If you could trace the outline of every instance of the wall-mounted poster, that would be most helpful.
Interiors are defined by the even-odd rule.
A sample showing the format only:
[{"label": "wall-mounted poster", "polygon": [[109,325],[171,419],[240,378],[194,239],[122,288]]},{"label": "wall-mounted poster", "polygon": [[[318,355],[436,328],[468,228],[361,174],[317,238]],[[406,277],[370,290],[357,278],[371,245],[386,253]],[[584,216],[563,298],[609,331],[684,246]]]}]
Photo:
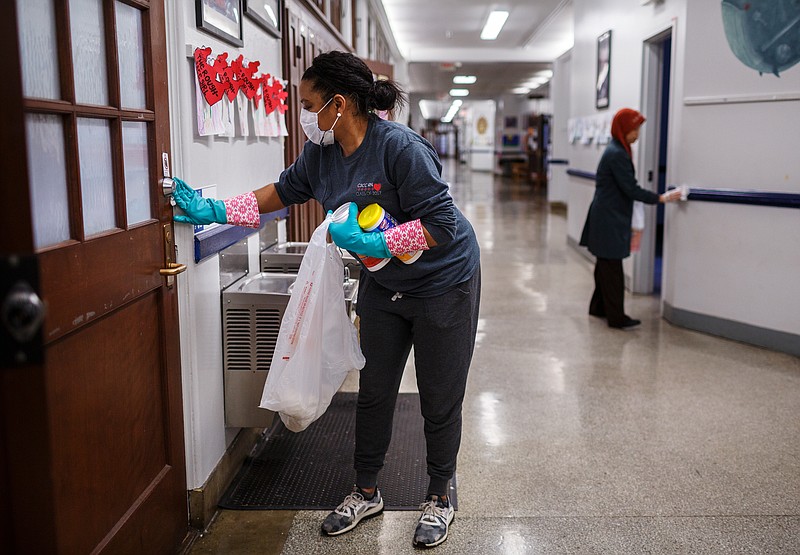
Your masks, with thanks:
[{"label": "wall-mounted poster", "polygon": [[214,36],[238,47],[243,46],[242,20],[242,0],[196,0],[196,21],[197,27]]},{"label": "wall-mounted poster", "polygon": [[276,37],[280,38],[281,34],[281,24],[282,0],[243,0],[245,13],[260,26]]},{"label": "wall-mounted poster", "polygon": [[726,38],[733,53],[741,62],[762,74],[771,73],[779,77],[781,72],[790,68],[800,61],[800,5],[797,0],[722,0],[722,16]]},{"label": "wall-mounted poster", "polygon": [[611,31],[609,30],[598,37],[597,42],[597,69],[596,92],[596,108],[601,109],[608,108],[609,104],[610,70],[611,42]]}]

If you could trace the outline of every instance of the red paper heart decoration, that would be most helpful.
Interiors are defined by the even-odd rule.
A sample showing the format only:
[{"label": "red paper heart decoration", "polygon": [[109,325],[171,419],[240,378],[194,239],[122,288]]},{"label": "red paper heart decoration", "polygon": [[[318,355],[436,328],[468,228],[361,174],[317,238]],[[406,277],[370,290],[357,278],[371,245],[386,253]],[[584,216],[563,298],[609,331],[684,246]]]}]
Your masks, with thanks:
[{"label": "red paper heart decoration", "polygon": [[243,55],[240,55],[237,59],[232,61],[230,65],[224,68],[224,74],[226,79],[230,84],[230,88],[227,92],[228,100],[233,101],[239,91],[243,86],[244,83],[240,80],[238,76],[242,68]]},{"label": "red paper heart decoration", "polygon": [[233,101],[238,91],[240,85],[237,85],[231,78],[232,71],[227,61],[228,53],[222,53],[216,57],[213,65],[213,69],[217,76],[220,86],[223,91],[223,94],[227,95],[229,101]]},{"label": "red paper heart decoration", "polygon": [[288,96],[288,92],[286,92],[281,81],[278,80],[275,87],[276,92],[276,96],[278,100],[277,109],[283,115],[288,109],[288,105],[286,104],[286,100]]},{"label": "red paper heart decoration", "polygon": [[272,78],[270,74],[267,74],[262,77],[263,96],[265,109],[266,114],[270,114],[275,111],[275,100],[272,93],[272,86],[270,85],[270,81]]},{"label": "red paper heart decoration", "polygon": [[[265,107],[268,114],[276,110],[278,110],[282,115],[288,108],[283,101],[288,97],[288,93],[284,91],[283,86],[280,80],[273,77],[271,86],[266,79],[263,82],[264,89]],[[270,77],[268,74],[266,77]]]},{"label": "red paper heart decoration", "polygon": [[235,69],[237,79],[240,83],[240,89],[243,90],[248,99],[254,99],[259,89],[260,82],[254,78],[254,75],[258,70],[260,63],[259,61],[250,61],[248,65],[245,68],[240,55],[240,57],[231,64]]},{"label": "red paper heart decoration", "polygon": [[200,89],[207,103],[212,106],[221,100],[226,91],[227,87],[217,81],[217,73],[214,67],[207,63],[207,59],[211,52],[211,48],[197,48],[194,53],[195,64],[196,72]]}]

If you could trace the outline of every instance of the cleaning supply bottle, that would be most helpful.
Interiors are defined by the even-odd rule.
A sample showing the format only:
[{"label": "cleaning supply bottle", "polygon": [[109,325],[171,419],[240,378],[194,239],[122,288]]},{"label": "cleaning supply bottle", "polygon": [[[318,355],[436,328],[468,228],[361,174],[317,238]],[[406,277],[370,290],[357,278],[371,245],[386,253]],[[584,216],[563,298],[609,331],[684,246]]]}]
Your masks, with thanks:
[{"label": "cleaning supply bottle", "polygon": [[[376,231],[382,232],[398,225],[396,219],[385,211],[379,204],[373,203],[364,208],[360,213],[358,217],[359,226],[365,231],[369,232]],[[422,254],[423,250],[419,250],[411,252],[395,255],[398,259],[407,264],[411,264],[417,260]]]},{"label": "cleaning supply bottle", "polygon": [[[356,253],[363,264],[368,270],[373,272],[379,270],[385,266],[390,262],[391,258],[379,258],[366,256]],[[350,202],[347,202],[342,205],[333,212],[332,218],[332,222],[341,223],[347,221],[349,216]]]}]

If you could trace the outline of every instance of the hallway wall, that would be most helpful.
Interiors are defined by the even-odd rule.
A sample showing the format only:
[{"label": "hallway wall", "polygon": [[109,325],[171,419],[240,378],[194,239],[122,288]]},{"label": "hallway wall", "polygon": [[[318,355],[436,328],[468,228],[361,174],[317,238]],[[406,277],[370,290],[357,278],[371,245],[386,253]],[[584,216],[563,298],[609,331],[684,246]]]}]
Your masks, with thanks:
[{"label": "hallway wall", "polygon": [[[247,137],[199,136],[197,129],[195,98],[195,77],[193,60],[186,54],[198,46],[212,48],[213,53],[229,52],[229,61],[242,54],[248,59],[261,61],[260,72],[284,78],[281,39],[274,37],[259,27],[248,17],[243,18],[244,47],[237,48],[196,29],[195,2],[166,2],[167,19],[172,157],[172,174],[181,178],[193,187],[216,185],[216,196],[221,199],[253,190],[276,180],[284,167],[284,138],[257,138],[252,133]],[[240,429],[225,427],[219,255],[215,254],[198,263],[194,263],[194,238],[192,225],[175,225],[178,262],[187,264],[190,269],[179,278],[182,370],[188,489],[201,488],[215,469]],[[383,9],[378,10],[374,0],[353,0],[359,13],[356,49],[360,56],[367,57],[367,14],[371,8],[385,28]],[[402,85],[408,82],[408,65],[400,56],[394,41],[390,40],[395,79]],[[247,239],[250,275],[259,272],[259,241],[257,233]],[[408,118],[408,108],[397,110],[396,120],[405,124]],[[279,222],[279,240],[286,240],[285,222]],[[349,19],[344,28],[349,37]]]},{"label": "hallway wall", "polygon": [[[644,41],[672,27],[675,56],[673,63],[673,90],[678,91],[682,85],[683,45],[686,0],[668,0],[656,5],[635,5],[619,0],[578,0],[574,3],[575,25],[575,45],[572,52],[569,68],[571,73],[569,103],[569,118],[594,121],[601,125],[606,122],[609,126],[615,112],[624,107],[642,109],[643,49]],[[567,175],[565,188],[568,207],[568,239],[571,244],[577,245],[594,192],[594,182],[588,179]],[[611,62],[609,108],[596,109],[597,37],[611,30]],[[587,145],[578,140],[569,144],[567,149],[570,168],[593,174],[605,147],[593,141]],[[634,144],[633,154],[640,184],[644,182],[639,156],[639,144]],[[630,258],[623,264],[627,283],[632,281],[633,264]],[[673,109],[671,123],[678,127],[679,114]],[[667,180],[671,176],[668,167]]]},{"label": "hallway wall", "polygon": [[[198,136],[195,110],[195,78],[193,60],[186,55],[197,46],[211,46],[213,53],[228,52],[231,60],[242,54],[247,58],[261,61],[260,71],[281,76],[281,42],[244,17],[244,47],[236,48],[196,29],[194,2],[168,2],[166,24],[168,39],[171,132],[172,142],[172,173],[196,188],[216,184],[217,198],[224,198],[255,189],[276,179],[283,167],[283,138]],[[188,489],[201,487],[219,461],[238,429],[225,430],[224,417],[219,257],[215,254],[195,264],[192,226],[175,224],[175,233],[179,262],[187,264],[190,269],[179,278],[179,311],[181,326],[181,350]],[[251,274],[258,271],[258,236],[253,234],[248,241]]]},{"label": "hallway wall", "polygon": [[[570,152],[568,137],[568,121],[571,116],[570,111],[571,80],[572,76],[571,68],[572,48],[555,61],[553,67],[554,73],[550,85],[551,96],[554,100],[553,104],[552,133],[551,143],[552,147],[551,159],[569,160]],[[561,164],[549,165],[548,185],[547,190],[548,202],[567,204],[569,199],[567,165]]]},{"label": "hallway wall", "polygon": [[[666,0],[660,5],[634,6],[619,0],[575,0],[575,43],[571,63],[570,117],[611,117],[620,107],[642,108],[642,42],[673,26],[673,69],[668,146],[667,185],[687,184],[699,188],[749,189],[800,193],[800,159],[796,155],[797,131],[800,120],[799,100],[766,102],[769,95],[800,96],[800,67],[795,66],[779,76],[761,75],[736,60],[724,36],[719,3]],[[796,245],[800,232],[800,220],[795,209],[690,202],[666,208],[663,299],[671,317],[678,313],[704,316],[706,332],[718,333],[732,322],[796,336],[800,335],[800,297],[795,284],[800,255]],[[569,176],[567,181],[569,242],[577,243],[594,190],[593,181]],[[610,106],[608,110],[595,110],[596,38],[608,29],[612,30]],[[593,173],[605,145],[574,143],[568,149],[571,168]],[[725,102],[722,98],[756,95],[758,102]],[[644,182],[638,146],[633,147],[640,183]],[[633,265],[626,263],[628,277]]]},{"label": "hallway wall", "polygon": [[[692,187],[800,193],[800,158],[797,153],[800,118],[800,64],[777,75],[757,72],[741,63],[727,45],[718,3],[693,2],[687,5],[685,84],[683,94],[678,97],[681,127],[672,144],[673,173],[670,183],[688,184]],[[665,280],[664,301],[674,309],[794,335],[796,345],[800,344],[800,292],[796,286],[800,263],[800,212],[796,209],[692,202],[668,213],[669,234],[665,252]],[[723,99],[743,99],[750,97],[754,102],[727,102]],[[786,101],[772,101],[771,98],[794,98]],[[800,355],[800,345],[793,351]]]}]

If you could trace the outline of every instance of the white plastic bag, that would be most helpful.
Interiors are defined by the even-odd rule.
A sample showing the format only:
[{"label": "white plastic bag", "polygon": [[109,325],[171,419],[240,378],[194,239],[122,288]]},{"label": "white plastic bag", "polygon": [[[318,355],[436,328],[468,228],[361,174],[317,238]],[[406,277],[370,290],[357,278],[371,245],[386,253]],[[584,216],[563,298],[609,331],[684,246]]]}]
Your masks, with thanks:
[{"label": "white plastic bag", "polygon": [[645,226],[645,217],[644,204],[639,201],[634,201],[633,206],[632,218],[631,227],[634,230],[644,230]]},{"label": "white plastic bag", "polygon": [[293,432],[302,431],[325,412],[349,371],[363,368],[365,360],[359,346],[357,332],[346,311],[343,289],[344,268],[340,252],[335,245],[325,243],[330,219],[330,215],[314,232],[301,263],[296,281],[281,324],[275,350],[262,395],[260,407],[278,412],[285,426]]}]

